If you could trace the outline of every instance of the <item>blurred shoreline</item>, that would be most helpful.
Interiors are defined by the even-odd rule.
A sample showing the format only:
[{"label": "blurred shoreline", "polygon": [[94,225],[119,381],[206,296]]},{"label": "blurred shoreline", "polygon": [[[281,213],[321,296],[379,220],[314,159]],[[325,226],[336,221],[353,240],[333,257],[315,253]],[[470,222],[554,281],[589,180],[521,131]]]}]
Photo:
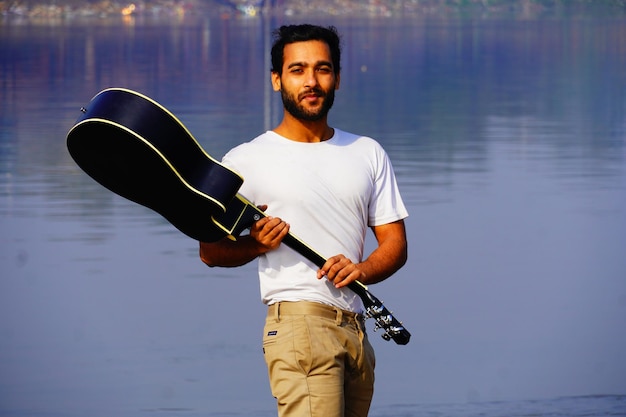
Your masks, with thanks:
[{"label": "blurred shoreline", "polygon": [[253,18],[263,16],[305,16],[388,17],[408,16],[437,17],[476,17],[480,18],[497,17],[531,18],[546,17],[585,17],[589,16],[622,17],[626,15],[626,0],[599,0],[592,2],[584,0],[382,0],[328,0],[312,2],[305,0],[100,0],[90,1],[68,0],[0,0],[0,22],[58,19],[66,20],[79,19],[100,19],[118,16],[127,18],[142,17],[164,18],[197,15],[201,16],[210,15],[226,18]]}]

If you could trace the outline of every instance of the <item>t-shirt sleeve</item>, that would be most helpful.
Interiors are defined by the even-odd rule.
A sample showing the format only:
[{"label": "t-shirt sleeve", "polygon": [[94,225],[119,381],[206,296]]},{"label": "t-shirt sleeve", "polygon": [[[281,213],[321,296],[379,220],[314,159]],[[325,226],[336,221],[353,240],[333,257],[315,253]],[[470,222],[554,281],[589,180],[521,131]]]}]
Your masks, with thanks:
[{"label": "t-shirt sleeve", "polygon": [[392,164],[386,152],[380,146],[377,150],[375,167],[374,184],[369,209],[368,226],[378,226],[394,222],[408,217],[408,212],[403,202],[394,172]]}]

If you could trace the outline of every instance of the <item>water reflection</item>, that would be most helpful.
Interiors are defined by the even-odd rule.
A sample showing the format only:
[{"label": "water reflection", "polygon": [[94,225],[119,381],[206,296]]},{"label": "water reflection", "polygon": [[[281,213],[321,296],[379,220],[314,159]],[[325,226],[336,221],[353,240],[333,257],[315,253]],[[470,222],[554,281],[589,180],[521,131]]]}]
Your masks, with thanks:
[{"label": "water reflection", "polygon": [[[339,94],[335,122],[381,139],[393,155],[402,177],[422,177],[448,170],[485,171],[490,135],[510,119],[509,133],[501,139],[550,143],[565,161],[569,152],[581,153],[591,160],[599,159],[620,164],[624,156],[614,150],[623,144],[623,90],[614,86],[624,85],[625,47],[626,30],[620,21],[568,20],[553,22],[534,21],[480,22],[394,22],[396,31],[377,20],[356,21],[344,40],[350,45],[345,58],[344,94]],[[16,131],[3,139],[4,155],[15,151],[18,142],[28,158],[39,158],[33,166],[51,166],[67,157],[63,149],[41,146],[40,137],[51,129],[61,131],[76,118],[76,111],[100,89],[109,86],[126,86],[156,98],[177,114],[211,153],[219,157],[229,147],[275,124],[280,116],[280,104],[274,95],[268,94],[266,49],[269,25],[262,20],[213,22],[209,18],[195,20],[185,25],[118,25],[105,20],[96,25],[47,27],[3,26],[3,54],[2,69],[3,123]],[[50,117],[34,123],[30,115],[41,112],[45,106]],[[5,164],[15,164],[15,159],[6,157]],[[237,131],[231,130],[235,114]]]},{"label": "water reflection", "polygon": [[[462,170],[471,169],[471,160],[475,162],[475,169],[481,170],[491,139],[524,142],[531,141],[554,146],[556,153],[580,152],[590,159],[598,158],[620,164],[624,158],[614,147],[623,145],[624,102],[623,89],[614,87],[623,84],[624,50],[624,26],[614,21],[614,32],[611,36],[596,29],[606,22],[566,22],[550,22],[550,36],[546,35],[546,22],[509,22],[478,25],[474,22],[405,26],[389,35],[379,34],[389,58],[378,61],[386,68],[376,69],[375,59],[367,62],[368,74],[386,74],[385,91],[389,92],[385,101],[374,94],[363,97],[349,95],[347,108],[355,108],[365,101],[370,107],[381,105],[389,110],[373,124],[375,131],[393,146],[412,145],[433,142],[438,154],[419,152],[397,152],[400,161],[417,158],[429,161],[441,161],[444,168],[456,169],[454,154],[464,155],[458,168]],[[509,131],[503,136],[492,138],[488,136],[495,119],[500,127],[508,121]],[[369,83],[364,78],[357,78],[357,86],[349,85],[348,90],[379,92],[369,87],[374,80],[373,75]],[[371,123],[354,115],[350,123]],[[400,126],[406,130],[399,132],[394,126]],[[477,156],[468,161],[469,153]]]},{"label": "water reflection", "polygon": [[[411,212],[408,224],[411,243],[410,263],[395,278],[374,288],[415,334],[412,344],[401,350],[372,335],[379,357],[379,387],[374,407],[392,404],[521,398],[624,391],[626,342],[621,329],[626,307],[624,248],[626,244],[626,91],[626,26],[621,19],[490,20],[416,19],[325,18],[343,31],[345,48],[342,82],[331,121],[336,127],[377,137],[390,153]],[[121,85],[144,93],[170,108],[214,157],[276,124],[280,117],[280,99],[268,89],[268,32],[285,19],[228,19],[196,16],[173,22],[100,20],[49,25],[0,25],[0,339],[0,408],[96,415],[134,415],[138,410],[241,411],[241,415],[262,415],[273,408],[257,343],[262,314],[253,265],[233,270],[207,270],[198,262],[196,244],[181,236],[159,217],[108,192],[82,173],[68,155],[63,139],[83,106],[102,88]],[[245,400],[231,393],[247,391]]]}]

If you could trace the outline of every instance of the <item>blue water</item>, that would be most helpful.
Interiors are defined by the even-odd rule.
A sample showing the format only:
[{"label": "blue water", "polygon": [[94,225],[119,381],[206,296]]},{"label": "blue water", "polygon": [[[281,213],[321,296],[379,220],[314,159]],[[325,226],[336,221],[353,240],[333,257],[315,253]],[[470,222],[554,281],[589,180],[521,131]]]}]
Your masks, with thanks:
[{"label": "blue water", "polygon": [[[377,386],[371,416],[591,416],[626,415],[626,166],[626,21],[622,18],[528,19],[359,18],[317,18],[313,21],[336,24],[344,36],[343,80],[330,121],[336,127],[376,137],[390,153],[409,211],[410,262],[394,277],[371,288],[414,334],[409,346],[398,346],[369,331],[377,354]],[[112,86],[136,89],[165,105],[186,125],[206,150],[218,158],[231,147],[275,125],[280,118],[280,100],[269,88],[268,31],[288,18],[239,18],[209,15],[169,19],[1,20],[0,35],[0,416],[274,416],[259,340],[263,319],[254,264],[235,269],[207,269],[197,258],[197,246],[152,212],[109,193],[84,174],[69,157],[64,141],[80,110],[101,89]]]}]

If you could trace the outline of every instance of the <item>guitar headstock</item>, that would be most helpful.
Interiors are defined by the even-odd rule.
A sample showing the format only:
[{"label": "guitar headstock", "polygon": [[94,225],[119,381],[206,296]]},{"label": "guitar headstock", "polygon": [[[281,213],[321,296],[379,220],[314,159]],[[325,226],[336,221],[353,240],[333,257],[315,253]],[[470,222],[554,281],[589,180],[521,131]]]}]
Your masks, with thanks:
[{"label": "guitar headstock", "polygon": [[374,303],[366,307],[365,314],[368,318],[372,318],[376,324],[373,331],[383,330],[382,337],[383,339],[388,341],[393,339],[398,345],[405,345],[409,342],[411,335],[402,324],[402,323],[393,316],[392,312],[387,309],[378,299],[375,299]]}]

